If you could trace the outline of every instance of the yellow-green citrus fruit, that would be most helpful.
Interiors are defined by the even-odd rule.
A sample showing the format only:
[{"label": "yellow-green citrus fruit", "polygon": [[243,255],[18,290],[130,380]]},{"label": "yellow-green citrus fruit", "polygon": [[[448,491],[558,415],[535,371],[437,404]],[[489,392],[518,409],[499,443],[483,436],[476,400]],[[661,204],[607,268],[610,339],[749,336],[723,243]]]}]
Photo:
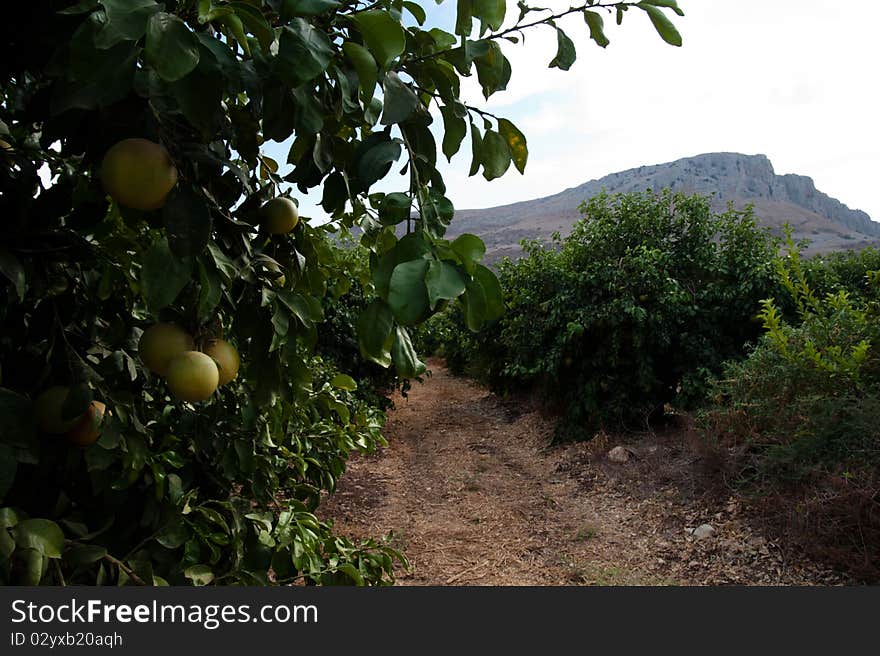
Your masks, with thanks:
[{"label": "yellow-green citrus fruit", "polygon": [[106,408],[105,404],[99,401],[92,401],[87,411],[74,428],[67,432],[64,436],[71,442],[80,446],[88,446],[96,442],[100,435]]},{"label": "yellow-green citrus fruit", "polygon": [[269,234],[284,234],[293,230],[299,221],[298,208],[289,198],[283,197],[278,197],[267,202],[262,208],[262,218],[261,225]]},{"label": "yellow-green citrus fruit", "polygon": [[145,330],[139,341],[139,354],[142,361],[151,371],[163,377],[167,375],[169,364],[175,357],[187,351],[191,351],[195,348],[193,338],[176,324],[158,323]]},{"label": "yellow-green citrus fruit", "polygon": [[160,144],[141,138],[129,138],[116,143],[106,153],[102,162],[101,177],[106,192],[121,205],[138,210],[149,211],[161,208],[164,204],[167,196],[177,182],[178,172],[169,154]]},{"label": "yellow-green citrus fruit", "polygon": [[209,342],[203,350],[203,352],[212,358],[217,364],[219,371],[219,386],[225,385],[236,378],[240,367],[240,358],[236,349],[228,342],[222,339],[214,339]]},{"label": "yellow-green citrus fruit", "polygon": [[188,351],[179,355],[170,362],[167,377],[167,383],[173,395],[180,400],[193,402],[202,401],[209,398],[217,388],[219,384],[219,373],[217,364],[210,356],[198,351]]},{"label": "yellow-green citrus fruit", "polygon": [[34,411],[37,427],[43,432],[55,434],[63,434],[75,427],[80,420],[81,416],[66,420],[62,418],[62,408],[70,389],[64,386],[52,386],[41,393],[34,403]]}]

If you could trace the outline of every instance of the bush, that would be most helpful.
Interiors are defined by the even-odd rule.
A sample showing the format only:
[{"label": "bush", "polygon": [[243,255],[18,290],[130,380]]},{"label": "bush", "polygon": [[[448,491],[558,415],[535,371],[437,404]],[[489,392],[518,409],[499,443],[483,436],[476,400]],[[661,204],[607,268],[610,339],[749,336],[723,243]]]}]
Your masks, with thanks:
[{"label": "bush", "polygon": [[361,351],[356,334],[357,319],[370,303],[370,295],[365,292],[365,281],[369,286],[370,274],[368,258],[362,249],[350,241],[341,241],[338,259],[345,264],[327,284],[330,292],[325,300],[324,319],[318,331],[316,349],[319,354],[339,370],[351,375],[357,385],[354,395],[370,405],[385,410],[393,406],[389,394],[397,389],[409,390],[411,380],[399,376],[394,368],[384,367],[365,357]]},{"label": "bush", "polygon": [[[813,550],[832,556],[835,562],[873,577],[880,573],[880,509],[876,501],[880,488],[880,371],[878,303],[853,296],[842,290],[819,297],[808,281],[819,272],[814,262],[803,263],[790,241],[788,256],[777,260],[778,271],[789,302],[797,308],[798,320],[785,322],[776,301],[765,300],[760,314],[766,333],[747,360],[729,364],[716,390],[716,406],[702,416],[707,433],[725,456],[732,480],[741,488],[771,500],[768,509]],[[866,278],[865,297],[870,297],[880,278],[870,271]],[[837,259],[848,264],[864,260],[855,254]],[[824,280],[840,271],[834,266]]]},{"label": "bush", "polygon": [[633,428],[662,413],[666,402],[689,406],[705,397],[709,377],[720,370],[724,361],[744,354],[747,343],[760,335],[760,326],[754,319],[759,300],[773,293],[776,284],[773,267],[775,243],[767,231],[757,226],[751,210],[712,213],[709,198],[665,191],[598,196],[580,207],[584,218],[576,224],[570,236],[549,245],[533,242],[523,243],[527,258],[501,263],[500,275],[508,311],[499,323],[476,336],[465,336],[463,330],[452,333],[444,346],[455,370],[468,369],[500,390],[533,389],[560,410],[559,437],[586,438],[599,423]]}]

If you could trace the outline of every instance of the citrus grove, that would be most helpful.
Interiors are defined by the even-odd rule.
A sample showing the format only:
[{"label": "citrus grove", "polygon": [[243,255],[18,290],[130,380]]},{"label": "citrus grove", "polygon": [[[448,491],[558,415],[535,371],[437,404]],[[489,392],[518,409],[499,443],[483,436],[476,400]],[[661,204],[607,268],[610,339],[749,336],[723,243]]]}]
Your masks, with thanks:
[{"label": "citrus grove", "polygon": [[[566,71],[576,60],[574,41],[556,24],[563,16],[581,14],[591,39],[607,46],[603,18],[643,12],[669,44],[681,41],[668,16],[681,13],[674,0],[586,3],[557,14],[520,3],[518,17],[507,16],[505,0],[459,0],[453,33],[426,25],[426,12],[417,2],[326,0],[59,0],[21,5],[16,21],[4,21],[0,84],[0,212],[4,218],[0,268],[0,584],[375,584],[391,582],[393,560],[402,557],[382,542],[351,543],[312,514],[322,495],[332,491],[350,453],[380,446],[383,412],[367,401],[348,363],[326,360],[315,351],[326,309],[352,303],[349,290],[359,290],[351,330],[360,357],[395,371],[401,381],[424,373],[411,332],[449,302],[458,302],[472,331],[497,318],[504,309],[498,280],[480,261],[485,247],[474,235],[443,239],[454,210],[436,166],[438,149],[450,159],[469,135],[472,174],[492,179],[527,165],[526,139],[512,123],[462,101],[461,78],[474,74],[486,98],[505,89],[512,72],[501,46],[519,42],[525,29],[555,29],[559,48],[549,65]],[[330,221],[320,225],[300,215],[296,194],[317,190]],[[389,194],[373,189],[393,168],[409,175],[407,188]],[[358,268],[340,243],[352,234],[369,267]],[[290,148],[284,164],[263,153],[267,141]]]}]

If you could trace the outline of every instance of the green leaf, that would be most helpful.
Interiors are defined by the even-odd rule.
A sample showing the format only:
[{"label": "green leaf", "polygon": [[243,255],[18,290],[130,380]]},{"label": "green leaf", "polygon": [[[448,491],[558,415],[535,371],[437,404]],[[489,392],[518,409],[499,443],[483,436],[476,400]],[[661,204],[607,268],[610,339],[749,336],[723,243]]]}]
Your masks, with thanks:
[{"label": "green leaf", "polygon": [[426,366],[419,358],[414,348],[408,331],[404,327],[397,326],[395,329],[395,337],[392,349],[392,360],[396,370],[399,375],[405,378],[414,378],[422,374],[426,371]]},{"label": "green leaf", "polygon": [[383,107],[382,101],[379,98],[373,97],[370,101],[364,112],[364,119],[371,128],[378,123]]},{"label": "green leaf", "polygon": [[208,250],[218,270],[227,280],[231,280],[237,277],[239,272],[236,266],[229,257],[222,252],[217,244],[212,241],[208,243]]},{"label": "green leaf", "polygon": [[473,5],[473,15],[477,18],[481,20],[484,25],[489,27],[493,31],[499,30],[503,23],[506,12],[506,0],[474,0]]},{"label": "green leaf", "polygon": [[96,562],[104,558],[108,553],[105,547],[97,545],[82,544],[78,544],[73,546],[65,552],[64,557],[65,562],[74,566],[86,566]]},{"label": "green leaf", "polygon": [[462,307],[465,319],[465,323],[470,330],[475,332],[480,330],[485,322],[486,318],[486,301],[484,292],[479,282],[474,280],[468,283],[466,291],[461,297]]},{"label": "green leaf", "polygon": [[20,578],[18,582],[23,585],[34,586],[38,586],[43,576],[45,558],[39,550],[35,549],[21,549],[18,556],[22,564],[20,571]]},{"label": "green leaf", "polygon": [[13,553],[16,547],[14,540],[6,529],[0,526],[0,560],[8,559]]},{"label": "green leaf", "polygon": [[576,59],[576,51],[573,43],[563,30],[556,28],[557,32],[557,53],[553,60],[550,62],[549,67],[556,67],[565,71],[569,70]]},{"label": "green leaf", "polygon": [[423,26],[427,18],[426,12],[420,5],[415,2],[412,2],[408,0],[404,0],[403,6],[414,18],[419,26]]},{"label": "green leaf", "polygon": [[211,236],[212,222],[210,211],[205,199],[201,196],[190,185],[184,184],[178,186],[171,194],[162,209],[162,219],[168,235],[168,241],[171,252],[175,255],[182,256],[191,256],[200,254],[206,247]]},{"label": "green leaf", "polygon": [[455,33],[463,37],[470,36],[472,30],[473,8],[473,0],[457,0],[457,7],[455,29]]},{"label": "green leaf", "polygon": [[52,558],[60,558],[64,547],[64,534],[56,523],[46,519],[36,518],[23,520],[16,524],[13,531],[16,543],[21,549],[34,549],[42,555]]},{"label": "green leaf", "polygon": [[435,27],[430,29],[428,32],[434,42],[435,46],[437,50],[445,50],[455,45],[457,39],[454,35]]},{"label": "green leaf", "polygon": [[482,289],[486,304],[485,307],[485,319],[488,321],[493,321],[501,317],[505,312],[503,293],[500,283],[494,273],[483,265],[478,264],[473,275],[475,280],[479,283]]},{"label": "green leaf", "polygon": [[682,37],[674,25],[661,9],[656,6],[657,1],[653,2],[641,2],[636,5],[645,11],[648,15],[657,32],[666,43],[675,46],[682,46]]},{"label": "green leaf", "polygon": [[391,365],[390,348],[389,342],[392,334],[393,322],[393,316],[390,308],[386,302],[381,299],[374,299],[359,316],[357,322],[357,335],[362,354],[369,359],[385,367]]},{"label": "green leaf", "polygon": [[205,321],[209,318],[220,301],[222,292],[222,283],[218,274],[213,266],[208,266],[200,260],[198,265],[199,273],[199,294],[197,306],[197,314],[200,321]]},{"label": "green leaf", "polygon": [[109,106],[125,97],[131,90],[137,66],[140,49],[131,42],[124,42],[107,51],[102,51],[96,56],[75,51],[71,41],[71,50],[68,55],[72,61],[78,60],[81,66],[88,69],[88,73],[80,79],[58,80],[51,101],[51,113],[57,115],[71,109],[92,109]]},{"label": "green leaf", "polygon": [[584,18],[590,30],[590,36],[600,47],[605,48],[610,42],[604,32],[604,22],[603,18],[599,13],[592,11],[584,11]]},{"label": "green leaf", "polygon": [[386,297],[389,291],[390,279],[394,269],[398,264],[424,257],[431,250],[421,232],[413,232],[401,238],[393,248],[381,256],[377,265],[373,268],[372,277],[376,292],[382,297]]},{"label": "green leaf", "polygon": [[388,303],[396,320],[401,324],[408,325],[417,323],[425,317],[429,309],[428,293],[425,283],[425,278],[428,267],[428,260],[419,259],[399,264],[393,270],[389,284]]},{"label": "green leaf", "polygon": [[484,257],[486,250],[484,242],[478,237],[472,234],[464,233],[456,238],[450,245],[452,249],[460,258],[464,267],[469,273],[473,273],[476,264]]},{"label": "green leaf", "polygon": [[209,566],[201,564],[188,567],[184,571],[184,575],[186,578],[191,580],[194,586],[204,586],[210,584],[215,578],[212,570]]},{"label": "green leaf", "polygon": [[653,5],[658,7],[662,7],[671,8],[679,16],[685,16],[684,12],[680,9],[678,5],[677,0],[643,0],[642,4]]},{"label": "green leaf", "polygon": [[171,304],[191,279],[192,273],[192,258],[174,256],[170,250],[167,240],[163,238],[153,245],[144,256],[140,275],[141,293],[147,304],[149,311],[155,315],[163,308]]},{"label": "green leaf", "polygon": [[24,269],[20,261],[9,249],[0,244],[0,271],[12,284],[20,301],[23,300],[26,290],[26,277]]},{"label": "green leaf", "polygon": [[454,207],[451,200],[441,195],[436,189],[431,188],[427,194],[421,193],[422,198],[421,211],[422,226],[427,233],[435,237],[441,237],[454,215]]},{"label": "green leaf", "polygon": [[326,212],[332,216],[336,216],[341,215],[344,211],[346,203],[349,199],[348,188],[345,178],[339,171],[335,171],[326,178],[323,184],[323,192],[321,202],[321,206]]},{"label": "green leaf", "polygon": [[476,43],[485,43],[487,47],[485,53],[475,58],[474,63],[477,70],[478,79],[482,87],[484,97],[488,99],[494,92],[506,89],[511,76],[511,68],[509,62],[503,54],[497,42],[493,41],[475,42]]},{"label": "green leaf", "polygon": [[350,41],[345,41],[342,47],[344,53],[352,63],[357,74],[362,97],[366,103],[373,98],[378,77],[378,73],[376,61],[367,49],[360,45]]},{"label": "green leaf", "polygon": [[146,59],[164,81],[177,81],[195,69],[199,62],[200,57],[199,40],[180,18],[171,14],[160,12],[151,16],[147,24],[145,52]]},{"label": "green leaf", "polygon": [[0,508],[0,529],[9,528],[14,527],[22,518],[14,509],[6,507],[8,508]]},{"label": "green leaf", "polygon": [[333,10],[339,7],[342,4],[336,0],[283,0],[281,14],[284,20],[297,16],[303,17],[314,16]]},{"label": "green leaf", "polygon": [[481,153],[481,159],[483,166],[483,175],[486,180],[491,180],[502,176],[507,170],[511,162],[511,154],[506,139],[499,133],[493,130],[487,130],[483,138]]},{"label": "green leaf", "polygon": [[318,30],[302,18],[295,18],[290,24],[283,27],[279,39],[278,54],[273,61],[275,75],[291,87],[297,87],[321,74],[326,69],[334,55],[334,49],[327,36],[322,30]]},{"label": "green leaf", "polygon": [[271,46],[274,41],[274,33],[266,19],[260,10],[244,2],[231,2],[229,5],[235,12],[238,17],[255,37],[264,53],[269,54]]},{"label": "green leaf", "polygon": [[222,99],[225,86],[223,74],[219,72],[209,71],[203,66],[199,66],[191,73],[182,79],[169,85],[169,89],[172,95],[178,103],[183,114],[189,122],[207,137],[212,134],[222,119]]},{"label": "green leaf", "polygon": [[150,17],[162,8],[154,0],[100,0],[104,8],[105,20],[102,27],[95,36],[95,46],[100,49],[110,48],[124,41],[138,41],[145,34]]},{"label": "green leaf", "polygon": [[410,117],[415,111],[421,108],[421,102],[413,90],[398,77],[397,73],[389,72],[386,76],[383,84],[384,100],[384,107],[381,121],[383,125],[390,125],[404,121]]},{"label": "green leaf", "polygon": [[322,315],[319,304],[316,308],[307,297],[300,293],[287,290],[277,290],[276,294],[279,299],[300,321],[304,327],[309,328],[322,319]]},{"label": "green leaf", "polygon": [[333,388],[351,391],[355,391],[357,388],[357,383],[351,376],[344,374],[338,374],[331,379],[330,384]]},{"label": "green leaf", "polygon": [[356,567],[350,563],[342,563],[337,566],[336,570],[348,576],[356,586],[364,586],[365,582],[363,577]]},{"label": "green leaf", "polygon": [[482,162],[482,148],[483,140],[479,130],[473,122],[470,123],[471,133],[471,140],[472,160],[469,172],[469,177],[474,175],[478,172]]},{"label": "green leaf", "polygon": [[438,301],[444,299],[449,300],[457,298],[466,289],[466,280],[456,267],[448,262],[435,260],[430,262],[425,278],[425,283],[427,290],[430,309],[434,310]]},{"label": "green leaf", "polygon": [[234,13],[232,9],[224,7],[216,11],[218,21],[227,27],[232,36],[227,38],[227,42],[237,42],[241,47],[246,55],[250,56],[250,48],[248,39],[244,28],[244,24],[240,17]]},{"label": "green leaf", "polygon": [[452,107],[444,104],[440,109],[444,124],[444,134],[442,144],[442,152],[446,156],[448,161],[459,151],[461,144],[467,131],[467,126],[465,120],[461,117],[457,115]]},{"label": "green leaf", "polygon": [[362,35],[366,46],[373,54],[380,67],[387,69],[390,63],[405,50],[406,42],[405,30],[398,21],[393,18],[387,10],[371,10],[353,15],[351,19],[355,24]]},{"label": "green leaf", "polygon": [[365,191],[374,183],[384,177],[389,171],[393,162],[398,160],[401,154],[401,145],[396,141],[388,139],[378,142],[366,151],[357,163],[357,177]]},{"label": "green leaf", "polygon": [[386,195],[382,201],[378,211],[380,221],[385,225],[395,225],[411,217],[411,209],[412,201],[408,194],[400,192],[395,192]]},{"label": "green leaf", "polygon": [[528,151],[526,138],[515,125],[508,120],[501,118],[498,123],[499,132],[503,136],[507,143],[512,160],[517,170],[522,174],[524,171],[528,158]]}]

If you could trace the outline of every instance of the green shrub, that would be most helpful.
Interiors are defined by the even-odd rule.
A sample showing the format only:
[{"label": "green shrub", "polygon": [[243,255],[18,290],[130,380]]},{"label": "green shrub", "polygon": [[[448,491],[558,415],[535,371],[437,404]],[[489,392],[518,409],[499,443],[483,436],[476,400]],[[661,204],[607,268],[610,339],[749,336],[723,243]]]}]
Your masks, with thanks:
[{"label": "green shrub", "polygon": [[[773,501],[773,516],[784,518],[786,527],[798,530],[806,544],[834,555],[834,561],[851,566],[857,555],[860,571],[877,573],[880,566],[880,510],[876,501],[880,486],[880,374],[878,306],[867,287],[861,299],[844,290],[818,295],[807,279],[818,272],[813,262],[803,263],[790,240],[788,256],[777,258],[778,272],[789,302],[797,309],[798,319],[792,322],[784,320],[776,300],[765,300],[760,314],[766,333],[746,361],[730,363],[717,387],[716,406],[703,415],[705,429],[727,461],[727,467],[738,486]],[[867,285],[876,286],[880,279],[876,272],[865,275]],[[860,261],[856,255],[838,259],[847,263]]]},{"label": "green shrub", "polygon": [[672,402],[688,406],[703,398],[711,375],[719,371],[724,361],[744,354],[745,345],[759,336],[761,327],[754,319],[759,300],[773,293],[776,282],[772,263],[776,244],[767,231],[758,227],[751,210],[712,213],[709,198],[665,191],[659,195],[649,192],[610,196],[603,193],[580,207],[584,218],[576,224],[570,236],[549,245],[533,242],[524,243],[526,258],[501,263],[500,275],[508,311],[499,323],[473,338],[454,333],[444,346],[460,370],[466,365],[499,390],[533,389],[557,407],[560,413],[559,437],[586,438],[598,424],[634,427],[663,412],[664,404]]},{"label": "green shrub", "polygon": [[369,262],[366,253],[348,241],[342,241],[337,256],[345,268],[339,269],[328,283],[330,292],[325,300],[324,319],[317,333],[316,351],[336,368],[352,376],[358,385],[354,395],[370,405],[385,410],[393,406],[389,394],[397,389],[408,390],[411,381],[398,375],[394,368],[383,367],[363,355],[356,336],[357,319],[366,308],[372,297],[365,290],[365,286],[370,284]]}]

